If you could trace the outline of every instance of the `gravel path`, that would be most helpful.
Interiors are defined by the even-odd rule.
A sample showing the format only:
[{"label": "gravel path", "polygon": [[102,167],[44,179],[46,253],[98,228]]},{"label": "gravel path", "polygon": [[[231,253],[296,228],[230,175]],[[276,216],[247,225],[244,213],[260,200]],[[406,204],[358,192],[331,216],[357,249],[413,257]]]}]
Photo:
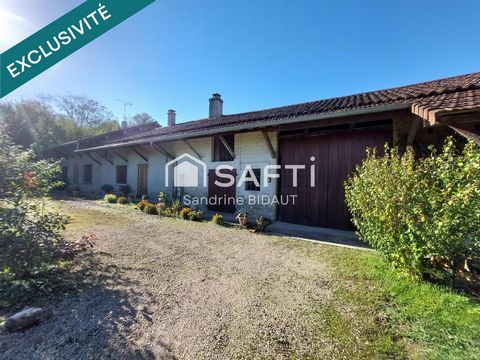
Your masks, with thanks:
[{"label": "gravel path", "polygon": [[332,286],[334,279],[328,266],[307,255],[312,251],[320,252],[323,246],[256,234],[206,223],[198,223],[148,216],[129,209],[87,201],[65,201],[61,207],[83,218],[89,226],[75,227],[75,218],[68,235],[75,239],[81,234],[95,233],[98,238],[90,276],[97,283],[78,294],[70,294],[52,305],[53,315],[39,325],[20,333],[9,334],[3,330],[0,334],[0,351],[2,359],[155,359],[310,358],[335,358],[335,342],[321,333],[322,322],[313,309],[329,305],[333,300]]}]

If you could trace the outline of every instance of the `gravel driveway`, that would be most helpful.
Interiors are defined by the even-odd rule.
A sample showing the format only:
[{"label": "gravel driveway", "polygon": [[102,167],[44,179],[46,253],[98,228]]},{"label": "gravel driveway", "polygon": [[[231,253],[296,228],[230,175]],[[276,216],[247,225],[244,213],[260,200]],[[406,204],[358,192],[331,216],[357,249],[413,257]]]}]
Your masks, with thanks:
[{"label": "gravel driveway", "polygon": [[321,252],[324,246],[257,234],[207,223],[198,223],[148,216],[124,207],[80,200],[63,202],[61,206],[66,212],[73,213],[73,223],[66,236],[76,239],[81,234],[95,233],[98,238],[90,273],[86,276],[95,284],[78,293],[68,295],[51,305],[53,313],[51,317],[37,326],[23,332],[11,334],[4,331],[0,332],[0,350],[2,359],[154,359],[311,358],[338,358],[339,351],[337,343],[322,332],[323,319],[316,315],[317,310],[332,303],[334,278],[328,266],[309,254]]}]

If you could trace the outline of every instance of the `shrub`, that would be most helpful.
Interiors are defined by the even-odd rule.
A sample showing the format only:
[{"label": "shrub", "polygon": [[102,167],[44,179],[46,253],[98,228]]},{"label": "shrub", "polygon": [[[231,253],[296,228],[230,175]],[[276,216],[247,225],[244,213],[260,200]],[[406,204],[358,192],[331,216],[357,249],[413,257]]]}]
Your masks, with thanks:
[{"label": "shrub", "polygon": [[201,221],[203,217],[203,215],[201,211],[191,211],[188,215],[188,220],[191,221]]},{"label": "shrub", "polygon": [[166,208],[162,210],[158,210],[158,215],[165,217],[176,217],[177,213],[175,212],[170,208]]},{"label": "shrub", "polygon": [[217,213],[213,216],[211,221],[216,224],[218,225],[223,224],[223,217],[222,215]]},{"label": "shrub", "polygon": [[140,210],[141,211],[143,211],[145,207],[145,206],[150,202],[143,200],[141,201],[136,204],[136,208]]},{"label": "shrub", "polygon": [[127,185],[123,185],[119,186],[119,190],[122,195],[127,196],[131,193],[131,189],[130,185],[126,184]]},{"label": "shrub", "polygon": [[147,202],[144,207],[143,210],[144,213],[151,215],[158,215],[158,213],[157,209],[156,204],[151,203]]},{"label": "shrub", "polygon": [[368,157],[346,184],[346,200],[359,234],[361,238],[380,251],[392,265],[416,278],[422,278],[433,264],[426,258],[441,258],[452,263],[454,270],[458,263],[470,255],[478,256],[480,245],[480,148],[471,141],[460,152],[452,139],[447,139],[440,154],[431,148],[429,157],[417,159],[412,149],[408,149],[403,155],[395,148],[386,148],[386,155],[380,158],[376,157],[374,152],[369,151]]},{"label": "shrub", "polygon": [[119,198],[118,196],[117,202],[118,204],[125,205],[129,203],[129,201],[126,197],[120,196]]},{"label": "shrub", "polygon": [[0,197],[1,201],[0,206],[0,271],[16,278],[23,278],[33,273],[42,266],[53,262],[57,259],[59,246],[61,239],[60,233],[68,222],[67,217],[57,211],[49,209],[45,199],[49,192],[60,184],[55,180],[61,171],[59,162],[46,160],[38,161],[33,150],[26,150],[13,144],[9,138],[5,135],[4,130],[0,128]]},{"label": "shrub", "polygon": [[192,211],[192,209],[190,208],[183,208],[180,212],[179,214],[180,218],[185,219],[183,220],[187,220],[188,219],[190,214]]},{"label": "shrub", "polygon": [[166,207],[165,203],[159,203],[155,206],[157,206],[157,209],[159,213],[160,213],[166,209]]},{"label": "shrub", "polygon": [[104,197],[104,201],[106,201],[108,203],[113,203],[111,204],[117,203],[117,196],[113,194],[106,194]]},{"label": "shrub", "polygon": [[182,207],[182,203],[181,201],[177,199],[172,202],[171,209],[174,213],[178,214],[180,210]]},{"label": "shrub", "polygon": [[114,189],[113,185],[108,184],[104,184],[101,188],[105,193],[106,194],[112,194]]}]

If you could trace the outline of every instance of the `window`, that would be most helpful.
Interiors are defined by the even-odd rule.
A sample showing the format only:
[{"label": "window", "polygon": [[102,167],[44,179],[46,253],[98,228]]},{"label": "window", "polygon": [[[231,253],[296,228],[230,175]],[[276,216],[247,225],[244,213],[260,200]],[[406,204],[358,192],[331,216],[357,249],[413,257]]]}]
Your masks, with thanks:
[{"label": "window", "polygon": [[119,184],[127,184],[127,166],[125,165],[118,165],[120,166],[116,166],[116,183]]},{"label": "window", "polygon": [[[260,191],[260,187],[256,185],[254,181],[250,180],[251,181],[245,181],[245,190],[248,191]],[[252,171],[259,184],[260,184],[261,180],[261,169],[252,169]]]},{"label": "window", "polygon": [[[213,142],[213,162],[226,161],[233,161],[234,159],[230,153],[225,145],[220,138],[220,136],[215,136]],[[235,151],[234,142],[234,133],[229,135],[222,135],[225,141],[233,152]]]},{"label": "window", "polygon": [[92,183],[92,177],[93,169],[91,164],[87,164],[89,165],[84,165],[83,172],[83,182],[86,183]]}]

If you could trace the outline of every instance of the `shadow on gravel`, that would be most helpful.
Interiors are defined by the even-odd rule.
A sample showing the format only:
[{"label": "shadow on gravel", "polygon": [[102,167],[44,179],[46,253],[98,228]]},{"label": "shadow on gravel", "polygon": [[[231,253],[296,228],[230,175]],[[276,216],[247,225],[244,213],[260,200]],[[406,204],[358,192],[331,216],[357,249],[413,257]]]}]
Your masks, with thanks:
[{"label": "shadow on gravel", "polygon": [[[135,324],[142,326],[152,326],[152,321],[148,307],[150,294],[136,292],[137,284],[126,277],[122,269],[114,265],[102,263],[98,258],[106,256],[92,253],[82,257],[82,268],[74,274],[79,284],[77,289],[68,293],[58,293],[45,300],[43,305],[49,315],[40,324],[22,332],[10,333],[3,328],[0,332],[0,351],[2,359],[44,359],[49,358],[82,359],[155,359],[159,354],[166,359],[175,359],[167,345],[160,342],[146,346],[136,346],[131,329]],[[155,352],[151,346],[155,346]]]}]

